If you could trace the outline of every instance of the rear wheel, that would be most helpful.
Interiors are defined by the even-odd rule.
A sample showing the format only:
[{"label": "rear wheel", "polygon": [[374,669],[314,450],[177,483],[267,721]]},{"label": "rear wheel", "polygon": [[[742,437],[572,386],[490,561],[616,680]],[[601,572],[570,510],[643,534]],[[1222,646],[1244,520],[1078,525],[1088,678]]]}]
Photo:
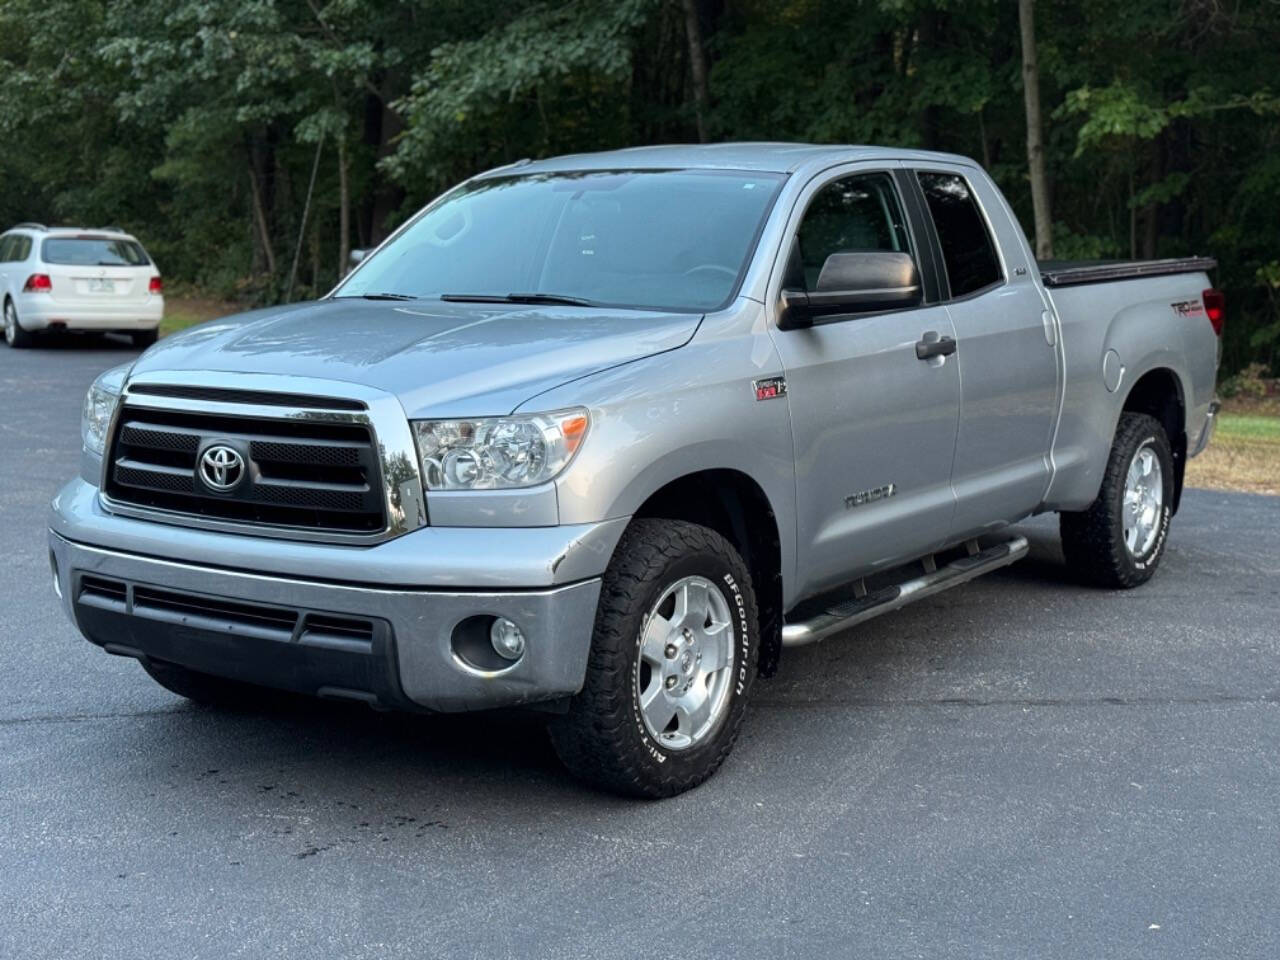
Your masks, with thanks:
[{"label": "rear wheel", "polygon": [[228,708],[246,708],[263,701],[265,689],[244,683],[195,671],[179,665],[155,660],[143,660],[141,666],[159,684],[174,694],[204,705]]},{"label": "rear wheel", "polygon": [[151,328],[153,329],[131,332],[130,336],[132,343],[135,347],[144,348],[148,347],[156,343],[158,338],[158,328]]},{"label": "rear wheel", "polygon": [[1172,513],[1174,468],[1171,446],[1161,423],[1149,415],[1127,412],[1121,416],[1097,499],[1085,511],[1061,513],[1060,524],[1063,552],[1069,566],[1090,581],[1110,588],[1131,588],[1151,579],[1164,553]]},{"label": "rear wheel", "polygon": [[13,348],[24,348],[32,346],[35,338],[33,334],[23,329],[19,323],[15,306],[11,300],[6,300],[4,304],[3,317],[4,335],[6,343]]},{"label": "rear wheel", "polygon": [[585,683],[566,715],[550,724],[553,743],[562,761],[577,776],[613,792],[647,798],[670,797],[702,783],[718,769],[730,751],[740,728],[757,667],[758,639],[756,604],[747,568],[734,548],[713,530],[686,522],[642,518],[630,524],[604,577]]}]

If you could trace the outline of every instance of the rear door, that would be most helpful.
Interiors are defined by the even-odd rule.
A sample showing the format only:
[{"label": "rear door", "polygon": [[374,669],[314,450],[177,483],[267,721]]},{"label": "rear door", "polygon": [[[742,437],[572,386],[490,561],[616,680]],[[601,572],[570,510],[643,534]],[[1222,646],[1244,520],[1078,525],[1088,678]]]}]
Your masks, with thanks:
[{"label": "rear door", "polygon": [[42,241],[42,259],[52,280],[52,299],[60,305],[79,308],[102,307],[110,312],[142,304],[148,299],[150,278],[154,270],[144,249],[134,240],[106,235],[84,234],[66,234],[47,237]]},{"label": "rear door", "polygon": [[795,448],[798,572],[797,596],[809,595],[862,573],[928,552],[944,538],[954,512],[950,481],[961,385],[953,356],[917,359],[916,343],[928,337],[954,337],[955,331],[932,283],[930,253],[905,216],[900,173],[855,165],[817,177],[802,194],[793,212],[767,301],[776,305],[781,288],[811,288],[830,253],[885,250],[911,253],[926,282],[925,304],[912,309],[819,317],[811,328],[771,331],[785,370]]},{"label": "rear door", "polygon": [[944,268],[945,303],[959,343],[956,356],[961,384],[961,406],[952,480],[957,501],[949,539],[958,540],[1031,513],[1043,499],[1051,476],[1050,450],[1059,397],[1059,358],[1054,320],[1042,295],[1024,238],[1005,203],[986,178],[971,170],[941,168],[915,169],[913,180],[927,217],[926,227]]}]

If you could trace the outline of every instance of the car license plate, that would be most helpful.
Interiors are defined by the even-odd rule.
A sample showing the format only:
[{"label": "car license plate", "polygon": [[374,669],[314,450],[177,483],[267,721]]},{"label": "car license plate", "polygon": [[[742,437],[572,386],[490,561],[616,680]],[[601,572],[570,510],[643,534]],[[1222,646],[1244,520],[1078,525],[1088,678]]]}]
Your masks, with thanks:
[{"label": "car license plate", "polygon": [[92,293],[110,293],[114,292],[114,283],[113,279],[94,278],[88,279],[88,291]]}]

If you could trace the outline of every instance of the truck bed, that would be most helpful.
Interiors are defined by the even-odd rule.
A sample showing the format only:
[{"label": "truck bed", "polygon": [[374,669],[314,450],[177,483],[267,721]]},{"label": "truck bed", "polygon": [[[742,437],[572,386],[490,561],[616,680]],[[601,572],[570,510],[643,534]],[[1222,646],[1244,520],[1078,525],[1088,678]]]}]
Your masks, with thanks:
[{"label": "truck bed", "polygon": [[1059,287],[1101,283],[1193,272],[1206,272],[1216,268],[1217,260],[1206,257],[1185,257],[1151,260],[1042,261],[1038,263],[1043,283],[1048,287]]}]

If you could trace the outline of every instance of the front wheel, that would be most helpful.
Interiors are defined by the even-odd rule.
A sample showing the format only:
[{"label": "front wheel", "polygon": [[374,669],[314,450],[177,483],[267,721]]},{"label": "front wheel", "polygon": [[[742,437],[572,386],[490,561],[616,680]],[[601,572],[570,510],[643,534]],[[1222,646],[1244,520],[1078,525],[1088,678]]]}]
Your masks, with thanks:
[{"label": "front wheel", "polygon": [[1069,567],[1091,582],[1110,588],[1132,588],[1151,579],[1164,553],[1172,512],[1175,473],[1171,446],[1162,424],[1150,415],[1128,412],[1121,415],[1097,499],[1085,511],[1061,513],[1060,526],[1063,551]]},{"label": "front wheel", "polygon": [[748,571],[736,550],[717,532],[689,522],[641,518],[629,526],[604,577],[585,682],[566,715],[551,723],[552,742],[561,759],[575,775],[615,793],[646,798],[669,797],[695,787],[714,774],[730,752],[739,730],[756,673],[759,647],[756,603]]}]

